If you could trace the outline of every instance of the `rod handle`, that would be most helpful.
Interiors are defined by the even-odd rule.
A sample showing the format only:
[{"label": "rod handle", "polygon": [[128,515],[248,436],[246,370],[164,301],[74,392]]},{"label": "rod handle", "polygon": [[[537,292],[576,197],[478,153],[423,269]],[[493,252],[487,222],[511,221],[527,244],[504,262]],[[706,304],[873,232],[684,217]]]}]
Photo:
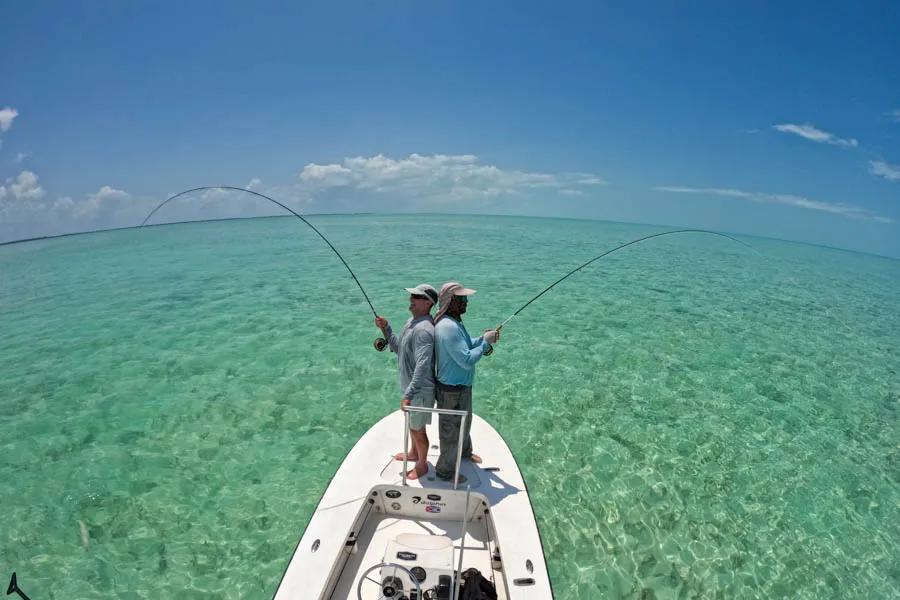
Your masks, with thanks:
[{"label": "rod handle", "polygon": [[[491,346],[484,352],[483,356],[488,356],[492,355],[494,350],[493,346]],[[497,330],[498,332],[502,329],[503,325],[502,324],[496,328],[496,332]]]}]

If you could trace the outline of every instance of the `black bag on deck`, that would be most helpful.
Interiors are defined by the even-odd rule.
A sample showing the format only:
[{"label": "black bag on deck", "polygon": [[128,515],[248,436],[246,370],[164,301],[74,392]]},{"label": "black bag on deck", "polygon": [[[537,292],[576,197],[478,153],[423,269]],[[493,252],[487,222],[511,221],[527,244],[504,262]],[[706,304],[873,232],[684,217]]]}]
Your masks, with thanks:
[{"label": "black bag on deck", "polygon": [[473,567],[463,572],[462,576],[464,582],[460,591],[460,600],[497,600],[497,594],[494,584],[489,580],[483,577],[479,571]]}]

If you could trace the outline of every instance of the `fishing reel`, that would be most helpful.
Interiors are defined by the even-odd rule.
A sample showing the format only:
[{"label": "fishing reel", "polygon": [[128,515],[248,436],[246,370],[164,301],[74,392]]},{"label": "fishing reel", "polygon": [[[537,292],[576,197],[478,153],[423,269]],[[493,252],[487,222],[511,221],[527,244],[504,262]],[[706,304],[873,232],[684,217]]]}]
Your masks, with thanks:
[{"label": "fishing reel", "polygon": [[374,340],[373,345],[377,352],[381,352],[385,350],[388,346],[388,342],[385,338],[379,337]]}]

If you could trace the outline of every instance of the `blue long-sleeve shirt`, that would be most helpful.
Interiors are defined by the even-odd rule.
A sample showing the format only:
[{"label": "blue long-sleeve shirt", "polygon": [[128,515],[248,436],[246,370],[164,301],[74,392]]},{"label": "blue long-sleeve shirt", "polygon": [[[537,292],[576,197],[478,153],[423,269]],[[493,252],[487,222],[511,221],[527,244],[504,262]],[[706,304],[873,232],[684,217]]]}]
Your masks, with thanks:
[{"label": "blue long-sleeve shirt", "polygon": [[475,366],[490,346],[481,336],[473,340],[468,333],[462,323],[448,316],[444,316],[434,326],[436,363],[437,367],[437,381],[447,385],[460,385],[471,386],[474,380]]}]

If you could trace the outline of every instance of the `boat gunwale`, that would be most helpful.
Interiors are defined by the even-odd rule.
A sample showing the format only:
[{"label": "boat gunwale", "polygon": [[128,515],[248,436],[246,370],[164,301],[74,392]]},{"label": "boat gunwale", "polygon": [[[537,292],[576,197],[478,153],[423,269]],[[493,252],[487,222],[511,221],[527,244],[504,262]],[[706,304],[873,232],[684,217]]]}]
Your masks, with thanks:
[{"label": "boat gunwale", "polygon": [[[395,416],[399,411],[391,411],[373,423],[360,437],[347,452],[329,479],[315,508],[302,532],[278,583],[272,599],[275,600],[284,582],[305,535],[316,515],[322,507],[322,503],[337,476],[341,471],[348,458],[361,443],[367,438],[367,434],[382,422]],[[500,432],[484,418],[474,414],[473,423],[478,416],[484,424],[497,435],[498,440],[506,447],[506,452],[511,458],[513,464],[521,479],[528,505],[534,525],[545,574],[547,579],[547,585],[551,600],[556,596],[550,575],[543,538],[525,477],[509,444]],[[510,591],[515,586],[507,581]],[[498,537],[500,533],[495,530],[494,535]],[[499,537],[495,539],[499,544]]]},{"label": "boat gunwale", "polygon": [[311,514],[299,536],[294,548],[283,571],[278,583],[272,596],[272,600],[276,598],[279,590],[290,568],[290,566],[303,540],[304,535],[315,515],[319,510],[326,494],[332,482],[339,472],[341,467],[352,452],[362,441],[370,429],[376,425],[382,420],[389,417],[392,413],[387,414],[370,425],[366,430],[345,454],[325,485],[314,510]]}]

